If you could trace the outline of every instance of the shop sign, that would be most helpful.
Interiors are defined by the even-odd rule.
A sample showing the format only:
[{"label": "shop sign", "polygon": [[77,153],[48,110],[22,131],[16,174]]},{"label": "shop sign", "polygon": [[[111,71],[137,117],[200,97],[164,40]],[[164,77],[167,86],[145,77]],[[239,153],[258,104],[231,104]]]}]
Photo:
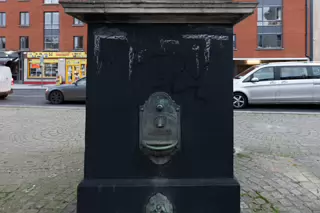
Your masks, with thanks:
[{"label": "shop sign", "polygon": [[[44,59],[44,64],[49,64],[47,63],[51,64],[58,63],[58,59]],[[40,66],[40,59],[32,59],[28,61],[30,62],[28,63],[35,64],[39,64]]]},{"label": "shop sign", "polygon": [[75,65],[86,64],[86,59],[78,59],[80,60],[74,59],[68,59],[70,60],[66,60],[66,64],[69,65]]},{"label": "shop sign", "polygon": [[40,68],[40,64],[31,64],[31,68]]},{"label": "shop sign", "polygon": [[27,54],[27,58],[40,58],[42,55],[45,58],[87,58],[87,54],[84,52],[28,52]]}]

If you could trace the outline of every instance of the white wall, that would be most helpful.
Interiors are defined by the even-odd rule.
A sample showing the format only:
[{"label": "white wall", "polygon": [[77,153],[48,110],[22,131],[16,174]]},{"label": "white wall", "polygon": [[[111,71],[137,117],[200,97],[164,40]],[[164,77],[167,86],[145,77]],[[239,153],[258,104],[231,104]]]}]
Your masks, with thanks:
[{"label": "white wall", "polygon": [[58,75],[62,76],[63,81],[67,80],[66,79],[66,59],[59,59],[58,64]]}]

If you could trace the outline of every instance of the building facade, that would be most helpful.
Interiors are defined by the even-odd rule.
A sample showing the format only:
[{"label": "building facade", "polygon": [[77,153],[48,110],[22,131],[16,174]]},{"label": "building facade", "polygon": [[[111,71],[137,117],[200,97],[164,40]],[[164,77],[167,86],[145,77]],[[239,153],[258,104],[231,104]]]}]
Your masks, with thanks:
[{"label": "building facade", "polygon": [[[85,75],[84,71],[86,66],[86,63],[87,27],[84,23],[65,14],[63,9],[59,4],[59,0],[41,0],[19,1],[0,0],[0,51],[4,52],[17,51],[20,53],[20,60],[18,72],[14,77],[16,81],[27,83],[55,83],[57,74],[63,76],[65,82],[69,83],[71,79],[76,79],[73,74],[80,76]],[[43,72],[40,68],[40,60],[42,54],[44,58]],[[62,67],[63,63],[66,66]]]},{"label": "building facade", "polygon": [[[15,51],[19,53],[19,66],[15,66],[14,79],[19,82],[30,83],[55,83],[57,75],[62,76],[64,83],[69,83],[86,74],[86,66],[87,26],[80,21],[65,14],[63,8],[58,4],[58,0],[34,0],[24,1],[0,0],[0,51]],[[310,21],[308,10],[308,2],[313,0],[235,0],[233,1],[254,2],[258,1],[259,5],[254,14],[234,27],[234,48],[235,74],[255,64],[278,61],[307,61],[311,58],[309,52],[311,47],[320,44],[319,34],[320,26],[319,21],[313,23],[315,40],[311,41],[309,25]],[[313,54],[316,60],[320,60],[320,50],[313,47]],[[320,0],[314,2],[315,10],[319,11]],[[40,57],[44,56],[43,71],[40,67]],[[319,14],[314,12],[314,20],[320,20]]]},{"label": "building facade", "polygon": [[312,43],[313,45],[312,49],[313,57],[314,61],[320,61],[320,12],[319,14],[320,8],[320,1],[318,0],[309,0],[312,1],[313,7],[312,14],[313,19],[311,24],[313,25],[313,29],[312,33],[313,37]]},{"label": "building facade", "polygon": [[[258,0],[259,4],[254,14],[245,20],[236,25],[234,29],[234,50],[235,72],[236,74],[255,64],[280,61],[308,61],[310,58],[308,52],[310,46],[308,42],[310,38],[308,27],[308,22],[310,19],[307,10],[308,5],[306,0]],[[236,0],[239,1],[249,1],[247,0]]]}]

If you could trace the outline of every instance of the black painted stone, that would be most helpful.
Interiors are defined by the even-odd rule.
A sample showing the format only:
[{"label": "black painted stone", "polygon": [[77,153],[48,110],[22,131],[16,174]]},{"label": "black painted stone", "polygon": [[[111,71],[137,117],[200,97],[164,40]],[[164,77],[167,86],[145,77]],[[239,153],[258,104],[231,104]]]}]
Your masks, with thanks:
[{"label": "black painted stone", "polygon": [[[88,37],[88,64],[87,87],[85,175],[78,189],[78,213],[142,213],[149,197],[158,192],[162,193],[172,201],[175,213],[233,213],[240,212],[240,188],[238,183],[233,177],[233,119],[232,96],[233,56],[233,26],[226,26],[198,24],[194,25],[182,24],[114,24],[107,25],[89,24]],[[139,106],[143,104],[151,94],[158,91],[167,92],[181,107],[181,148],[166,165],[155,165],[139,150]],[[185,39],[186,35],[198,36],[203,39]]]}]

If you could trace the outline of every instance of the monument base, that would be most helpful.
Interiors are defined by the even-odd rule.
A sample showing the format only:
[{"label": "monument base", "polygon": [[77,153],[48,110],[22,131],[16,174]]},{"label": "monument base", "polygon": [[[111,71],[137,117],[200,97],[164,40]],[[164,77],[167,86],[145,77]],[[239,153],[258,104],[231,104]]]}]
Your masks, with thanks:
[{"label": "monument base", "polygon": [[[236,179],[229,178],[221,179],[144,179],[88,180],[83,180],[78,187],[78,198],[77,213],[167,213],[240,213],[240,186]],[[151,203],[151,208],[147,207],[151,197],[159,193],[165,196],[174,209],[166,208],[165,210],[157,209],[155,203]]]}]

